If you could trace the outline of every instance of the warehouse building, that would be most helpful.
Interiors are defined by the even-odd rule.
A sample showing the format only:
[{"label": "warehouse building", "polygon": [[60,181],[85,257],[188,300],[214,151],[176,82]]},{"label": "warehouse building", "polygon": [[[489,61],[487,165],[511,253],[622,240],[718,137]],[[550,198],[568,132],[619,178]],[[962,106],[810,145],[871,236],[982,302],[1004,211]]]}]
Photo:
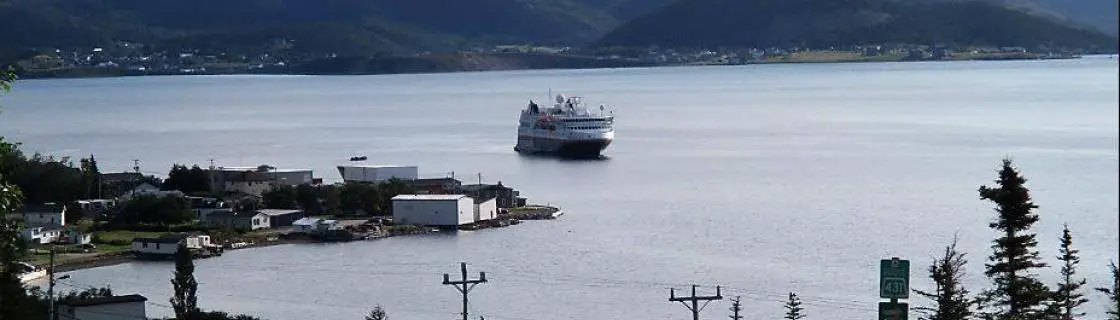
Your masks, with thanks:
[{"label": "warehouse building", "polygon": [[398,224],[407,224],[442,227],[456,227],[494,219],[497,212],[495,199],[487,199],[479,202],[469,196],[458,194],[445,195],[435,194],[411,194],[392,197],[394,222]]}]

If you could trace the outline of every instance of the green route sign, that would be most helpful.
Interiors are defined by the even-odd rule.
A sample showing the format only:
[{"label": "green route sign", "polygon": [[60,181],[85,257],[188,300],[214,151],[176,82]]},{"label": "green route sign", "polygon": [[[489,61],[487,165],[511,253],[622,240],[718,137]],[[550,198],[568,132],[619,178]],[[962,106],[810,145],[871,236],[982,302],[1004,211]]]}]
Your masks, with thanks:
[{"label": "green route sign", "polygon": [[885,259],[881,260],[880,288],[880,297],[888,299],[907,299],[909,295],[909,267],[910,265],[908,260],[901,260],[896,257],[891,259]]},{"label": "green route sign", "polygon": [[908,305],[904,303],[880,302],[878,309],[878,320],[908,320]]}]

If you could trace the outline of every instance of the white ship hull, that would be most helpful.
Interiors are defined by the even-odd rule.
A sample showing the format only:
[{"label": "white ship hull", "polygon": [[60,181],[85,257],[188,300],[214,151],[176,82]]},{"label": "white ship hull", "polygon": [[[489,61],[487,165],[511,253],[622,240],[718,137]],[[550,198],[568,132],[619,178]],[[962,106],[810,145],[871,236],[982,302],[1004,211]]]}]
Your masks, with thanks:
[{"label": "white ship hull", "polygon": [[545,134],[519,133],[518,140],[515,150],[519,152],[526,153],[554,154],[566,157],[599,157],[602,151],[608,147],[613,140],[613,132],[606,133],[586,134],[579,137],[562,137]]}]

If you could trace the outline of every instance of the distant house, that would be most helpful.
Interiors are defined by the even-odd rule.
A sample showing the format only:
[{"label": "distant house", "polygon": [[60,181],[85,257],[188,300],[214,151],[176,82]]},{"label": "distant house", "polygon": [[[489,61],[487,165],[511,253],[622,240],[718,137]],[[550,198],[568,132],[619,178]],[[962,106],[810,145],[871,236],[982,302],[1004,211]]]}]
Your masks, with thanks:
[{"label": "distant house", "polygon": [[8,215],[9,218],[20,219],[28,226],[56,226],[58,227],[65,226],[66,206],[55,203],[48,203],[40,205],[27,205],[13,213]]},{"label": "distant house", "polygon": [[260,213],[240,213],[229,210],[211,212],[206,219],[206,225],[213,228],[221,228],[225,227],[237,229],[252,230],[262,229],[271,227],[270,216]]},{"label": "distant house", "polygon": [[29,244],[36,245],[48,244],[56,242],[61,237],[65,230],[61,226],[51,227],[36,226],[34,227],[27,227],[20,232],[21,237],[29,243]]},{"label": "distant house", "polygon": [[138,183],[143,180],[143,175],[137,172],[119,172],[117,173],[102,173],[100,176],[102,184],[125,183]]},{"label": "distant house", "polygon": [[207,169],[211,174],[212,180],[210,184],[213,191],[234,191],[227,188],[234,185],[241,187],[246,187],[246,184],[231,184],[234,180],[245,180],[245,174],[251,172],[252,178],[251,179],[270,182],[270,184],[281,185],[289,185],[312,184],[316,181],[313,175],[313,171],[309,169],[280,169],[267,165],[262,165],[255,167],[219,167]]},{"label": "distant house", "polygon": [[84,214],[84,217],[93,219],[107,214],[111,210],[116,207],[116,201],[111,199],[88,199],[77,201],[78,206]]},{"label": "distant house", "polygon": [[274,185],[274,178],[266,173],[252,172],[244,172],[228,178],[225,182],[224,190],[227,192],[233,192],[260,197],[265,193],[272,189]]},{"label": "distant house", "polygon": [[141,183],[141,184],[126,192],[117,199],[121,202],[127,201],[138,196],[147,195],[158,197],[174,196],[183,197],[184,195],[181,191],[175,190],[164,191],[153,185],[146,183]]},{"label": "distant house", "polygon": [[461,181],[453,178],[435,178],[431,179],[416,179],[411,181],[413,188],[417,194],[449,194],[457,192],[462,186]]},{"label": "distant house", "polygon": [[526,205],[526,199],[519,197],[519,192],[509,187],[504,186],[499,180],[498,184],[474,184],[461,186],[461,192],[473,198],[477,198],[488,199],[492,198],[496,199],[497,207],[503,209],[522,207]]},{"label": "distant house", "polygon": [[196,197],[187,197],[187,199],[198,220],[205,223],[207,217],[210,213],[229,209],[225,207],[225,203],[216,198]]},{"label": "distant house", "polygon": [[62,320],[147,320],[146,309],[145,304],[147,300],[144,296],[136,294],[132,295],[118,296],[68,301],[64,300],[57,303],[58,309],[58,318]]},{"label": "distant house", "polygon": [[214,246],[211,242],[210,236],[202,234],[192,234],[181,233],[177,234],[170,234],[156,238],[135,238],[132,243],[131,248],[133,252],[144,255],[161,255],[165,256],[175,254],[180,244],[185,245],[188,249],[197,250]]},{"label": "distant house", "polygon": [[301,219],[297,220],[292,223],[293,228],[293,232],[309,234],[320,233],[339,228],[336,220],[329,220],[311,217],[306,217]]},{"label": "distant house", "polygon": [[268,217],[269,224],[271,228],[275,228],[292,226],[293,223],[299,219],[303,218],[303,214],[301,210],[285,209],[262,209],[255,212],[264,215]]}]

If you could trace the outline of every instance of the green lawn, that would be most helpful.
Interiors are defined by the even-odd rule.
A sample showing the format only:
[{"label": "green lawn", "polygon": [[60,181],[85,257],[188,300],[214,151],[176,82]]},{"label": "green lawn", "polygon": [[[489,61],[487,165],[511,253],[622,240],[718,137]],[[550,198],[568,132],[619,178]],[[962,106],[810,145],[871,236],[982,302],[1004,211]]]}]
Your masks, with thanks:
[{"label": "green lawn", "polygon": [[95,232],[95,236],[99,241],[101,243],[96,243],[100,248],[103,244],[107,244],[112,242],[121,241],[131,243],[134,238],[157,238],[167,233],[165,232],[151,232],[129,231],[100,231]]}]

